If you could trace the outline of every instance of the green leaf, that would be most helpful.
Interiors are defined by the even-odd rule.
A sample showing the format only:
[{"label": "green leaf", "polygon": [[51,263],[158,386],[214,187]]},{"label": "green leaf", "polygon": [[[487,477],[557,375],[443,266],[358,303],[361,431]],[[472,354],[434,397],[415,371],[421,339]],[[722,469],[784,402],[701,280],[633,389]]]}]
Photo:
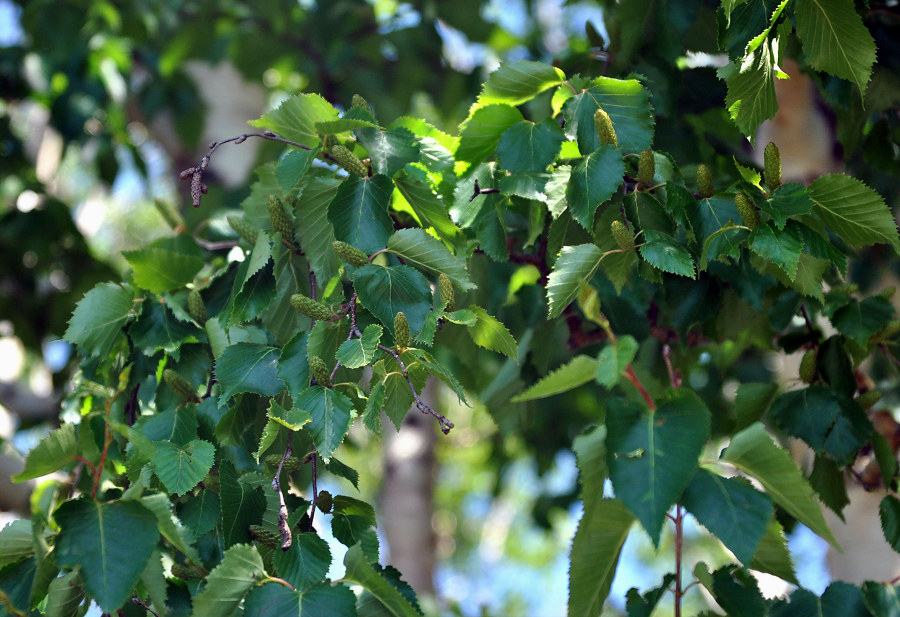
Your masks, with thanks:
[{"label": "green leaf", "polygon": [[835,312],[831,319],[833,326],[842,334],[853,339],[861,345],[865,345],[867,340],[873,335],[885,327],[894,317],[894,309],[889,299],[879,296],[873,296],[860,301],[852,301]]},{"label": "green leaf", "polygon": [[300,393],[295,403],[295,407],[307,412],[311,415],[310,429],[319,455],[327,462],[348,431],[351,419],[355,414],[352,402],[344,395],[334,390],[320,386],[313,386]]},{"label": "green leaf", "polygon": [[510,402],[517,403],[544,398],[574,389],[594,379],[597,363],[595,359],[585,355],[578,355],[566,364],[552,371],[524,391],[511,398]]},{"label": "green leaf", "polygon": [[106,356],[122,332],[122,328],[132,315],[133,290],[110,283],[100,283],[85,294],[76,306],[64,336],[65,340],[78,345],[81,350],[93,356]]},{"label": "green leaf", "polygon": [[317,153],[315,150],[294,150],[286,155],[278,163],[274,173],[283,193],[287,194],[297,185],[312,165]]},{"label": "green leaf", "polygon": [[266,572],[261,558],[255,547],[244,544],[239,544],[226,549],[222,560],[208,576],[202,592],[193,599],[193,608],[192,617],[228,617],[236,611],[247,593]]},{"label": "green leaf", "polygon": [[720,70],[719,74],[727,79],[728,90],[726,98],[726,105],[732,119],[742,133],[753,142],[758,125],[774,116],[777,110],[774,85],[774,69],[775,63],[769,41],[767,41],[740,61],[739,65],[734,63]]},{"label": "green leaf", "polygon": [[82,586],[81,574],[78,570],[74,570],[50,582],[48,589],[45,613],[47,617],[75,617],[79,614],[78,609],[84,597]]},{"label": "green leaf", "polygon": [[882,435],[875,430],[872,435],[872,445],[876,460],[879,467],[881,477],[885,486],[891,486],[894,477],[897,473],[898,468],[898,464],[891,445],[889,441]]},{"label": "green leaf", "polygon": [[332,135],[352,131],[363,128],[377,128],[376,124],[370,121],[366,120],[344,117],[339,120],[333,121],[317,122],[315,126],[317,131],[323,135]]},{"label": "green leaf", "polygon": [[462,257],[455,257],[450,252],[441,242],[420,228],[408,228],[396,231],[389,239],[387,245],[388,251],[398,256],[407,264],[436,275],[443,273],[448,276],[460,290],[467,291],[476,287],[471,281],[466,266],[466,260]]},{"label": "green leaf", "polygon": [[[142,416],[134,426],[138,432],[151,441],[169,441],[177,445],[183,445],[197,436],[198,422],[195,405],[187,404],[179,408],[147,416]],[[155,453],[155,445],[152,449]]]},{"label": "green leaf", "polygon": [[502,102],[517,105],[524,103],[540,93],[563,82],[566,75],[559,69],[548,64],[525,60],[502,63],[498,69],[491,73],[477,102],[482,103]]},{"label": "green leaf", "polygon": [[278,575],[286,580],[301,592],[313,586],[324,581],[331,564],[332,558],[328,544],[314,532],[294,534],[293,543],[288,551],[275,551],[273,561]]},{"label": "green leaf", "polygon": [[186,527],[195,539],[200,537],[213,529],[221,519],[221,505],[219,495],[210,490],[199,491],[196,496],[191,498],[185,503],[181,505],[179,512],[180,517]]},{"label": "green leaf", "polygon": [[900,499],[893,495],[886,495],[879,504],[879,515],[883,534],[888,543],[896,552],[900,552]]},{"label": "green leaf", "polygon": [[565,138],[563,131],[555,120],[549,118],[537,124],[530,122],[520,122],[513,125],[504,132],[498,144],[497,153],[502,167],[513,174],[531,171],[539,172],[546,171],[547,167],[555,160]]},{"label": "green leaf", "polygon": [[[140,503],[156,516],[158,528],[163,537],[192,561],[200,563],[201,559],[197,551],[190,543],[190,531],[182,526],[178,518],[172,513],[172,504],[165,493],[157,493],[140,498]],[[209,490],[202,493],[210,493]]]},{"label": "green leaf", "polygon": [[725,478],[701,468],[696,473],[682,496],[682,504],[698,521],[720,540],[737,558],[741,563],[749,566],[752,559],[773,515],[772,501],[765,495],[756,490],[745,481],[737,478]]},{"label": "green leaf", "polygon": [[398,312],[403,312],[409,323],[411,333],[416,334],[423,326],[427,315],[431,310],[431,290],[423,275],[413,268],[406,266],[383,267],[375,265],[367,265],[357,270],[353,275],[354,285],[360,302],[392,332],[394,319]]},{"label": "green leaf", "polygon": [[132,251],[126,251],[122,254],[131,266],[134,273],[134,283],[139,287],[156,293],[160,293],[182,287],[191,282],[204,265],[204,260],[200,257],[173,252],[158,248],[145,248]]},{"label": "green leaf", "polygon": [[[75,459],[79,452],[76,434],[76,426],[72,424],[65,424],[61,427],[51,432],[41,440],[41,442],[28,453],[23,471],[11,478],[15,483],[43,476],[58,470],[67,463]],[[84,430],[88,430],[86,424]]]},{"label": "green leaf", "polygon": [[237,343],[226,348],[216,362],[215,371],[217,380],[224,389],[220,397],[224,400],[238,393],[251,392],[266,396],[274,396],[284,388],[284,383],[277,376],[277,360],[281,351],[274,347],[251,343]]},{"label": "green leaf", "polygon": [[741,569],[734,565],[729,565],[718,569],[712,573],[713,583],[713,589],[710,590],[718,604],[724,609],[729,617],[757,617],[766,613],[766,603],[759,589],[756,579],[745,569]]},{"label": "green leaf", "polygon": [[147,357],[152,357],[156,352],[161,350],[172,356],[176,362],[180,359],[180,346],[187,342],[197,342],[198,336],[202,336],[202,331],[191,323],[179,320],[172,311],[163,302],[150,300],[144,302],[142,314],[136,323],[129,329],[129,333],[135,346],[142,350]]},{"label": "green leaf", "polygon": [[296,400],[302,390],[306,389],[310,383],[310,372],[307,358],[308,332],[299,332],[282,348],[277,365],[277,375],[285,384],[292,399]]},{"label": "green leaf", "polygon": [[600,248],[593,244],[584,244],[576,246],[564,246],[549,277],[547,286],[548,316],[551,320],[558,317],[562,312],[576,297],[582,285],[590,281],[606,254]]},{"label": "green leaf", "polygon": [[477,165],[493,154],[504,132],[511,126],[523,120],[522,114],[513,106],[505,104],[490,104],[476,110],[460,125],[460,141],[455,153],[455,160],[471,163],[473,167]]},{"label": "green leaf", "polygon": [[756,570],[777,576],[795,585],[799,585],[795,572],[790,552],[787,545],[787,541],[780,523],[773,519],[770,523],[757,548],[749,567]]},{"label": "green leaf", "polygon": [[219,465],[221,511],[222,519],[222,532],[225,546],[229,547],[236,544],[251,541],[248,530],[249,524],[260,524],[266,505],[266,500],[261,490],[240,482],[233,464],[229,461],[223,460]]},{"label": "green leaf", "polygon": [[473,305],[467,308],[476,316],[476,322],[468,327],[469,335],[478,346],[497,352],[517,361],[518,351],[517,343],[508,330],[499,320],[488,314],[486,310],[478,306]]},{"label": "green leaf", "polygon": [[805,389],[788,392],[778,397],[773,404],[770,413],[776,425],[790,435],[802,438],[816,451],[827,453],[842,466],[851,463],[855,458],[857,451],[868,442],[873,429],[872,425],[865,413],[855,402],[840,397],[832,388],[819,385],[814,385]]},{"label": "green leaf", "polygon": [[394,617],[422,617],[416,609],[393,584],[376,571],[365,556],[360,545],[356,544],[348,550],[344,559],[345,571],[345,579],[360,585],[379,600]]},{"label": "green leaf", "polygon": [[803,45],[804,58],[814,68],[854,82],[859,89],[861,97],[865,92],[876,56],[876,44],[857,13],[853,2],[849,0],[798,0],[794,9],[797,33]]},{"label": "green leaf", "polygon": [[426,351],[419,349],[410,349],[409,351],[417,360],[420,365],[424,368],[428,375],[436,377],[445,383],[457,396],[459,401],[468,405],[463,387],[452,372],[439,362],[430,354]]},{"label": "green leaf", "polygon": [[271,615],[277,615],[281,617],[356,617],[356,597],[352,590],[341,584],[322,584],[309,589],[302,594],[291,590],[281,584],[269,583],[253,589],[247,596],[245,603],[244,617],[267,617]]},{"label": "green leaf", "polygon": [[630,510],[618,499],[602,499],[590,508],[586,507],[573,540],[570,555],[568,617],[596,617],[600,614],[614,579],[622,547],[635,519]]},{"label": "green leaf", "polygon": [[334,199],[339,188],[343,184],[340,180],[332,178],[315,177],[304,184],[294,207],[295,227],[295,235],[299,240],[304,253],[319,281],[324,283],[337,273],[340,266],[339,260],[332,250],[332,244],[335,239],[333,226],[328,218],[329,205]]},{"label": "green leaf", "polygon": [[424,227],[431,227],[439,238],[444,242],[458,250],[466,241],[461,231],[452,221],[446,206],[440,195],[436,194],[429,183],[404,172],[396,175],[394,182],[398,193],[409,205]]},{"label": "green leaf", "polygon": [[316,127],[316,123],[339,120],[338,111],[327,101],[318,94],[297,94],[285,100],[276,109],[265,114],[257,120],[248,122],[253,126],[270,130],[282,137],[312,147],[317,146],[320,142]]},{"label": "green leaf", "polygon": [[182,447],[167,441],[156,442],[156,454],[152,461],[154,471],[169,492],[178,495],[183,495],[194,488],[202,480],[207,476],[214,462],[215,448],[211,443],[201,440],[192,440]]},{"label": "green leaf", "polygon": [[600,145],[593,118],[596,111],[600,106],[608,113],[616,131],[619,148],[625,152],[638,152],[651,147],[654,133],[653,109],[650,103],[650,92],[636,79],[622,80],[604,77],[600,77],[592,81],[589,88],[566,101],[561,110],[566,122],[565,130],[570,139],[576,139],[581,153],[585,155],[596,150]]},{"label": "green leaf", "polygon": [[740,431],[762,418],[774,399],[778,389],[777,384],[764,382],[754,383],[743,383],[739,385],[735,401],[735,430]]},{"label": "green leaf", "polygon": [[772,499],[789,513],[815,533],[837,547],[837,542],[824,520],[820,506],[809,485],[803,477],[798,467],[791,459],[787,452],[774,443],[760,423],[756,423],[733,436],[729,447],[721,454],[721,459],[732,464],[745,473],[757,479]]},{"label": "green leaf", "polygon": [[349,243],[369,254],[385,248],[389,237],[394,230],[394,225],[389,212],[391,197],[394,185],[388,177],[381,175],[366,178],[348,177],[340,186],[334,199],[328,207],[328,220],[332,223],[335,239]]},{"label": "green leaf", "polygon": [[696,278],[695,266],[691,254],[678,242],[672,236],[652,229],[644,229],[644,242],[639,249],[641,255],[647,262],[663,271],[691,278]]},{"label": "green leaf", "polygon": [[890,244],[896,251],[900,252],[900,240],[898,236],[897,227],[890,209],[886,206],[880,195],[859,180],[840,174],[831,174],[816,179],[809,187],[810,197],[816,206],[815,211],[824,222],[838,235],[851,246],[858,248],[871,244],[882,243]]},{"label": "green leaf", "polygon": [[611,197],[622,183],[624,172],[624,165],[621,152],[613,146],[602,145],[579,162],[572,171],[566,193],[567,207],[572,216],[588,231],[592,231],[595,212],[599,206]]},{"label": "green leaf", "polygon": [[789,183],[778,187],[771,196],[760,204],[760,209],[771,216],[777,229],[783,229],[788,219],[797,217],[812,212],[813,204],[805,187],[798,183]]},{"label": "green leaf", "polygon": [[164,574],[160,551],[157,549],[152,554],[145,569],[140,576],[141,583],[149,595],[153,605],[160,610],[165,610],[167,595],[167,582]]},{"label": "green leaf", "polygon": [[681,495],[697,468],[698,458],[709,435],[710,427],[710,413],[701,400],[691,390],[679,390],[674,392],[653,411],[626,399],[612,398],[607,405],[607,463],[617,498],[623,501],[638,518],[654,543],[658,546],[661,528],[668,510]]},{"label": "green leaf", "polygon": [[33,526],[31,521],[26,519],[19,519],[11,522],[0,529],[0,569],[9,564],[18,562],[34,554]]},{"label": "green leaf", "polygon": [[633,360],[638,350],[638,344],[632,336],[626,335],[618,338],[617,343],[608,345],[602,349],[597,358],[596,367],[594,377],[597,382],[609,389],[615,386],[620,380],[623,372]]},{"label": "green leaf", "polygon": [[579,495],[583,502],[585,510],[592,508],[603,499],[603,486],[608,474],[606,463],[606,426],[596,426],[586,430],[574,439],[572,449],[575,453],[579,474],[579,479],[581,487]]},{"label": "green leaf", "polygon": [[419,160],[419,146],[415,136],[408,129],[401,127],[396,127],[385,130],[373,128],[364,128],[356,131],[358,140],[367,150],[375,174],[382,174],[389,177],[393,175],[407,164]]},{"label": "green leaf", "polygon": [[383,331],[382,327],[375,324],[371,324],[365,328],[361,338],[355,338],[345,341],[340,347],[336,353],[336,357],[339,362],[348,368],[358,368],[370,364],[378,350],[378,345],[380,342]]},{"label": "green leaf", "polygon": [[862,590],[865,606],[871,614],[880,617],[896,617],[900,616],[900,588],[888,583],[880,583],[872,581],[867,581],[862,586]]},{"label": "green leaf", "polygon": [[58,565],[71,567],[80,566],[86,588],[104,611],[112,613],[122,606],[129,597],[156,545],[159,537],[155,515],[136,501],[121,501],[98,503],[83,498],[63,503],[55,512],[54,517],[61,530],[56,542],[55,554]]},{"label": "green leaf", "polygon": [[795,279],[804,242],[801,232],[795,225],[789,225],[782,231],[777,231],[771,223],[766,223],[757,228],[752,236],[750,247],[753,252],[783,269],[791,280]]},{"label": "green leaf", "polygon": [[[836,582],[829,585],[820,598],[808,590],[804,589],[797,589],[791,594],[789,603],[785,600],[780,601],[773,606],[769,614],[773,617],[803,617],[807,615],[817,617],[870,617],[871,613],[867,610],[862,591],[859,587],[848,583]],[[879,616],[884,613],[874,613]]]}]

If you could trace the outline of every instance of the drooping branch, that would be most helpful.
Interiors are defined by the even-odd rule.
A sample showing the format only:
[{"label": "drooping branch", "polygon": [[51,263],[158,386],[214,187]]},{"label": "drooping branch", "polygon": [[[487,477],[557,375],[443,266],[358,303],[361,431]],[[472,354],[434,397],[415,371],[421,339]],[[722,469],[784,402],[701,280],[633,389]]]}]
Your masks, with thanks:
[{"label": "drooping branch", "polygon": [[423,401],[416,389],[408,372],[408,369],[397,351],[380,344],[377,347],[392,356],[398,364],[401,369],[401,373],[407,381],[414,398],[416,408],[423,413],[431,414],[438,420],[441,430],[446,435],[455,426],[451,421]]}]

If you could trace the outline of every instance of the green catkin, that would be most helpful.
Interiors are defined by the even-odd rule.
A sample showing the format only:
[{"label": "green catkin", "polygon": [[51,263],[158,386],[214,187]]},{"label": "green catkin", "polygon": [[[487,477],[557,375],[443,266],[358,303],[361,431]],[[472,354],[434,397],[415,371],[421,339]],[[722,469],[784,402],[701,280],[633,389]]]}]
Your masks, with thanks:
[{"label": "green catkin", "polygon": [[752,230],[756,229],[760,223],[759,213],[748,196],[743,193],[738,193],[735,197],[735,203],[737,210],[747,227]]},{"label": "green catkin", "polygon": [[193,289],[189,291],[187,307],[188,306],[188,314],[198,323],[202,325],[207,321],[207,313],[205,305],[201,296],[198,290]]},{"label": "green catkin", "polygon": [[168,386],[180,397],[187,402],[201,402],[194,389],[187,380],[175,371],[171,369],[165,369],[163,373],[163,379]]},{"label": "green catkin", "polygon": [[598,108],[594,114],[594,122],[596,131],[601,145],[611,145],[617,148],[618,144],[617,135],[610,117],[602,108]]},{"label": "green catkin", "polygon": [[[302,466],[302,461],[297,457],[292,456],[286,459],[282,468],[283,471],[290,474],[298,470]],[[265,459],[265,463],[277,470],[279,464],[281,463],[282,457],[281,455],[274,454],[266,457]]]},{"label": "green catkin", "polygon": [[318,384],[326,387],[330,387],[330,373],[324,361],[319,356],[310,356],[308,359],[308,363],[313,376],[315,380]]},{"label": "green catkin", "polygon": [[782,184],[782,169],[780,153],[774,142],[769,142],[765,148],[764,153],[764,178],[766,186],[771,193]]},{"label": "green catkin", "polygon": [[260,230],[257,228],[244,218],[235,216],[227,216],[226,219],[233,230],[243,239],[251,245],[255,245]]},{"label": "green catkin", "polygon": [[451,279],[446,274],[441,273],[438,278],[438,284],[441,301],[447,303],[446,311],[451,312],[456,311],[455,298],[455,291]]},{"label": "green catkin", "polygon": [[401,352],[409,347],[410,343],[410,329],[408,321],[403,312],[398,312],[395,317],[394,322],[394,329],[396,346]]},{"label": "green catkin", "polygon": [[610,225],[610,229],[615,240],[620,249],[624,251],[630,251],[634,249],[635,245],[634,237],[621,220],[613,220]]},{"label": "green catkin", "polygon": [[290,303],[296,310],[309,317],[316,320],[327,320],[333,317],[333,311],[326,305],[316,301],[302,294],[293,294],[290,299]]},{"label": "green catkin", "polygon": [[356,155],[344,146],[340,144],[336,144],[331,149],[331,155],[339,165],[347,171],[356,175],[361,178],[368,177],[368,171],[366,167]]},{"label": "green catkin", "polygon": [[283,240],[293,245],[294,233],[294,226],[292,218],[285,209],[281,200],[275,196],[269,196],[267,206],[273,230],[281,234]]},{"label": "green catkin", "polygon": [[333,244],[333,249],[336,255],[344,262],[350,265],[358,268],[368,264],[368,256],[361,250],[347,243],[340,241],[335,241]]},{"label": "green catkin", "polygon": [[799,375],[801,380],[805,383],[809,384],[813,382],[816,372],[816,367],[817,353],[816,349],[809,349],[803,356],[799,368]]},{"label": "green catkin", "polygon": [[268,547],[275,549],[280,549],[282,541],[280,534],[269,530],[259,525],[250,525],[249,528],[250,535],[260,543]]},{"label": "green catkin", "polygon": [[702,198],[708,198],[713,195],[714,191],[711,172],[705,164],[700,164],[697,169],[697,182],[698,192]]},{"label": "green catkin", "polygon": [[638,167],[638,174],[637,178],[639,183],[645,186],[652,185],[655,172],[655,162],[652,151],[648,149],[646,149],[641,152]]}]

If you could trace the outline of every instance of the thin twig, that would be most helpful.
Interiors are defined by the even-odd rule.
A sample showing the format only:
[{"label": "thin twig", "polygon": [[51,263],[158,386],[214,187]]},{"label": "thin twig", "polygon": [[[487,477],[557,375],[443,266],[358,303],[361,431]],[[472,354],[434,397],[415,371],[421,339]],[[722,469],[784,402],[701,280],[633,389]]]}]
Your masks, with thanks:
[{"label": "thin twig", "polygon": [[490,188],[484,189],[480,188],[477,177],[474,182],[474,191],[472,196],[470,197],[469,202],[473,201],[477,196],[485,194],[491,194],[500,193],[500,190],[496,188]]},{"label": "thin twig", "polygon": [[671,386],[675,389],[679,389],[682,384],[682,377],[680,371],[674,369],[671,358],[671,348],[668,344],[664,344],[662,352],[663,357],[668,373]]},{"label": "thin twig", "polygon": [[683,529],[684,511],[681,505],[677,503],[676,507],[675,530],[676,571],[675,574],[675,602],[674,613],[675,617],[681,617],[681,605],[684,592],[681,579],[683,544]]},{"label": "thin twig", "polygon": [[312,464],[311,476],[312,480],[312,493],[311,506],[309,514],[309,530],[313,529],[313,523],[318,501],[317,476],[317,451],[314,443],[313,445],[313,449],[305,458],[304,462]]},{"label": "thin twig", "polygon": [[624,372],[625,377],[638,389],[647,403],[650,410],[656,410],[655,404],[652,398],[644,387],[635,373],[631,365],[629,365]]},{"label": "thin twig", "polygon": [[292,541],[292,535],[288,521],[288,513],[280,481],[280,476],[286,460],[291,457],[292,451],[291,437],[289,433],[286,447],[272,482],[272,488],[277,494],[280,502],[279,506],[278,525],[282,540],[281,550],[286,551],[291,547]]},{"label": "thin twig", "polygon": [[133,388],[128,401],[125,406],[125,414],[128,420],[129,426],[133,426],[136,420],[137,411],[139,407],[137,396],[140,387],[140,383],[137,383]]},{"label": "thin twig", "polygon": [[133,596],[132,601],[133,603],[138,605],[156,617],[161,617],[148,606],[142,602],[139,598]]},{"label": "thin twig", "polygon": [[883,341],[877,344],[880,350],[893,362],[900,368],[900,361],[887,347]]},{"label": "thin twig", "polygon": [[[207,188],[202,179],[203,173],[207,170],[213,153],[221,146],[228,143],[240,144],[252,137],[273,141],[310,151],[316,150],[315,148],[281,137],[270,131],[265,131],[261,133],[247,133],[219,141],[210,143],[208,152],[203,157],[197,166],[185,169],[179,174],[182,181],[190,178],[192,203],[194,207],[200,207],[202,196],[207,192]],[[329,153],[322,151],[322,156],[331,161],[337,163]]]},{"label": "thin twig", "polygon": [[438,420],[441,430],[446,435],[455,426],[451,421],[424,402],[421,398],[416,390],[405,364],[400,357],[396,350],[387,347],[379,343],[378,348],[393,356],[395,360],[401,368],[401,373],[406,379],[413,395],[416,408],[423,413],[431,414]]},{"label": "thin twig", "polygon": [[815,332],[807,311],[805,305],[801,303],[800,310],[802,315],[805,321],[806,326],[810,335],[815,337]]}]

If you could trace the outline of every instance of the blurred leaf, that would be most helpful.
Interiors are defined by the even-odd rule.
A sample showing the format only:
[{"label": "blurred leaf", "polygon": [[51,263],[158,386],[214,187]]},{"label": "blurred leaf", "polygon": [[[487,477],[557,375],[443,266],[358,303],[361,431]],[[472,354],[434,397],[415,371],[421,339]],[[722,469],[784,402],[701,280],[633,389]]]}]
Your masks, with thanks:
[{"label": "blurred leaf", "polygon": [[566,364],[549,373],[527,389],[511,398],[510,402],[517,403],[544,398],[571,390],[591,381],[594,377],[598,362],[594,358],[584,355],[578,355]]},{"label": "blurred leaf", "polygon": [[[20,482],[44,476],[57,470],[67,463],[74,460],[79,453],[76,431],[76,426],[72,424],[63,424],[60,428],[52,431],[39,442],[29,453],[26,459],[24,470],[12,477],[13,482]],[[83,425],[83,430],[88,430],[86,425]]]}]

